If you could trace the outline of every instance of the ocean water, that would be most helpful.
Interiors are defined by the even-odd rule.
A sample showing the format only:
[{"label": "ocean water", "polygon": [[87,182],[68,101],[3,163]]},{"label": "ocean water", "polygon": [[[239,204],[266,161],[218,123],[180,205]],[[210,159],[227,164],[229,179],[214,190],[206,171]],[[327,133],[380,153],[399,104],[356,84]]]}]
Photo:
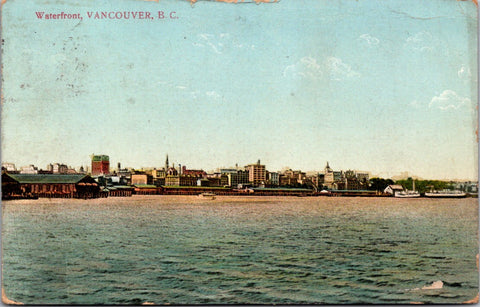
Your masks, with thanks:
[{"label": "ocean water", "polygon": [[[447,304],[468,301],[477,295],[479,282],[476,258],[478,251],[478,199],[439,200],[425,199],[294,197],[220,197],[212,201],[190,196],[136,196],[131,198],[113,198],[94,200],[23,200],[3,202],[2,248],[3,252],[3,287],[8,298],[28,304],[206,304],[350,304],[374,303],[403,304],[414,302]],[[443,281],[441,289],[421,289],[437,281]]]}]

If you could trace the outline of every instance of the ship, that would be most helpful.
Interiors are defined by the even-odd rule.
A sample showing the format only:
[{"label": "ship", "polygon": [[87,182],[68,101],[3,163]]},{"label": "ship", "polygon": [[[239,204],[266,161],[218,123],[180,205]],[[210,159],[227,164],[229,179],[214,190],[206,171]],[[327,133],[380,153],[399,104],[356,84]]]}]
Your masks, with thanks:
[{"label": "ship", "polygon": [[468,195],[464,192],[457,190],[446,190],[444,191],[439,191],[427,192],[425,193],[425,197],[434,198],[463,198],[467,196]]},{"label": "ship", "polygon": [[393,195],[398,198],[415,198],[420,197],[420,193],[416,191],[415,190],[415,181],[413,181],[413,190],[411,191],[408,190],[397,192]]}]

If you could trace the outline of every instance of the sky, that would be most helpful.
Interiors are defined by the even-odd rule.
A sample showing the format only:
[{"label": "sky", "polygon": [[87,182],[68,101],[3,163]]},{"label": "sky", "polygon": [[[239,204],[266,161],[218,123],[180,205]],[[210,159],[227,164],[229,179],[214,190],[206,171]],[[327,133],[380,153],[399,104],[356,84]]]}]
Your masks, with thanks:
[{"label": "sky", "polygon": [[[92,1],[8,0],[2,7],[3,70],[2,141],[2,162],[14,162],[18,167],[32,163],[41,168],[56,162],[74,166],[89,165],[90,154],[108,154],[112,165],[136,167],[162,167],[167,153],[171,163],[208,170],[220,167],[243,166],[260,160],[270,172],[286,168],[322,171],[327,161],[334,170],[357,169],[388,178],[405,171],[417,176],[434,179],[477,179],[477,135],[477,7],[470,1],[434,0],[425,1],[411,0],[283,0],[276,3],[226,3],[203,1],[162,0],[155,2],[132,0]],[[156,17],[158,11],[175,12],[176,19],[121,20],[89,19],[86,12],[149,11]],[[35,17],[37,11],[49,13],[80,13],[84,20],[46,20]]]}]

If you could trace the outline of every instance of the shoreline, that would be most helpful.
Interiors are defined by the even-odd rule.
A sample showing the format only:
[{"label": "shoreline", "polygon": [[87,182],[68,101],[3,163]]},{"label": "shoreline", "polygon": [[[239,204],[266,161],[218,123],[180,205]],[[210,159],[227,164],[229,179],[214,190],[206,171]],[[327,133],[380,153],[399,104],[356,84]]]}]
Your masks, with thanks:
[{"label": "shoreline", "polygon": [[271,195],[267,196],[253,195],[216,195],[214,199],[206,198],[195,195],[131,195],[133,196],[121,197],[95,198],[86,199],[72,198],[49,198],[27,199],[20,199],[2,200],[2,204],[29,203],[34,204],[39,202],[44,203],[53,203],[57,204],[66,203],[83,203],[87,204],[102,203],[114,203],[143,202],[148,203],[158,201],[162,202],[183,203],[214,204],[220,204],[223,202],[237,202],[241,203],[254,202],[300,202],[304,201],[329,202],[342,199],[350,201],[371,199],[376,200],[382,199],[387,202],[396,203],[415,202],[424,201],[433,203],[438,201],[445,202],[449,201],[476,200],[476,198],[469,197],[465,198],[430,198],[426,197],[410,198],[381,197],[359,196],[354,197],[350,196],[325,197],[311,196],[297,197],[299,196],[279,196]]}]

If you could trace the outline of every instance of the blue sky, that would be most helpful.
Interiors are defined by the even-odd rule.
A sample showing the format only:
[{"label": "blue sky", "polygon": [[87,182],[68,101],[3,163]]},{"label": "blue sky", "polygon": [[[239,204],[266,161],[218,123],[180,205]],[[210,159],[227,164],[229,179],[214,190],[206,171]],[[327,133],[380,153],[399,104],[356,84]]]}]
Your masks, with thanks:
[{"label": "blue sky", "polygon": [[[472,2],[444,0],[419,1],[367,0],[362,1],[284,0],[274,4],[234,4],[200,1],[193,5],[186,1],[77,1],[65,2],[9,0],[2,8],[3,45],[3,66],[2,161],[14,162],[19,166],[32,163],[44,168],[48,162],[62,162],[73,166],[88,165],[90,153],[109,154],[112,162],[134,167],[162,166],[167,152],[171,161],[195,168],[209,169],[253,163],[260,159],[272,172],[287,167],[305,170],[322,170],[328,160],[333,168],[367,170],[382,176],[393,176],[404,171],[426,178],[477,178],[476,116],[477,86],[476,48],[477,44],[477,10]],[[96,11],[176,11],[177,20],[95,20],[87,18],[87,12]],[[35,11],[81,13],[84,20],[37,20]]]}]

